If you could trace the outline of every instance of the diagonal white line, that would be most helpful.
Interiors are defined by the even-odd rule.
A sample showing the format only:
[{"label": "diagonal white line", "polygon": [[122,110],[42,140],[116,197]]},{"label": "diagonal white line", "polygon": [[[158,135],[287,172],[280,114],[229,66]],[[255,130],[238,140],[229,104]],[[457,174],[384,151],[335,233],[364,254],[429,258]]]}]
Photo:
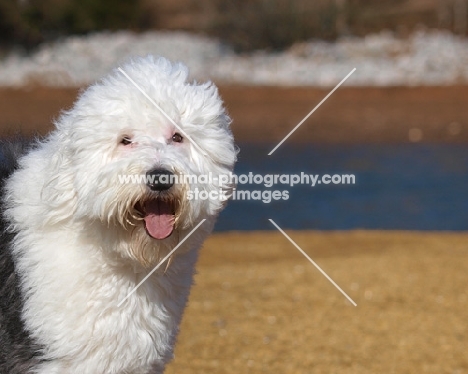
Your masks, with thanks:
[{"label": "diagonal white line", "polygon": [[268,220],[288,239],[305,257],[322,273],[322,275],[326,277],[354,306],[358,306],[357,305],[340,287],[322,270],[319,265],[314,262],[293,240],[271,219]]},{"label": "diagonal white line", "polygon": [[326,100],[348,79],[356,70],[356,68],[354,68],[329,94],[310,112],[306,116],[301,122],[297,125],[279,142],[275,148],[268,153],[269,156],[273,154],[276,150],[278,148],[307,120]]},{"label": "diagonal white line", "polygon": [[155,106],[173,125],[199,150],[202,154],[206,156],[207,154],[181,127],[154,101],[128,74],[127,74],[120,66],[118,69],[136,88]]},{"label": "diagonal white line", "polygon": [[169,254],[164,257],[156,267],[152,269],[152,271],[147,274],[138,284],[138,285],[133,288],[127,295],[123,300],[118,303],[118,307],[120,307],[143,283],[162,265],[180,246],[203,224],[206,219],[203,219],[200,223],[187,234],[169,253]]}]

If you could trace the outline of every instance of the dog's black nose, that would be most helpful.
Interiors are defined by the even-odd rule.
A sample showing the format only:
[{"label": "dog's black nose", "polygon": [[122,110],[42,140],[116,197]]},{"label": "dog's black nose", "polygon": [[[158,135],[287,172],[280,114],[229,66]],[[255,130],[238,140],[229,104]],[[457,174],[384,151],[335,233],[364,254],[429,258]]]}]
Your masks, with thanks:
[{"label": "dog's black nose", "polygon": [[149,188],[153,191],[162,191],[167,190],[173,186],[174,182],[173,178],[174,174],[170,171],[163,169],[155,169],[146,173],[146,183]]}]

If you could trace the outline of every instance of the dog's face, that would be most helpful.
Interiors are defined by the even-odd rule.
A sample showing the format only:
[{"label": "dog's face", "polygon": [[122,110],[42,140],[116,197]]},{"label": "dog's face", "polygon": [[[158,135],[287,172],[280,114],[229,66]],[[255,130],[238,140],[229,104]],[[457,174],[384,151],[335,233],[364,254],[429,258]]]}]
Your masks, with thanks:
[{"label": "dog's face", "polygon": [[[187,71],[183,66],[170,64],[167,60],[148,57],[133,61],[122,68],[128,77],[118,70],[98,84],[85,91],[72,109],[63,116],[57,125],[58,129],[56,133],[62,143],[65,160],[61,161],[62,167],[69,170],[69,181],[62,183],[73,188],[74,202],[74,219],[107,225],[111,238],[117,238],[122,245],[119,251],[145,265],[151,265],[161,257],[161,248],[170,248],[203,218],[214,219],[225,203],[223,198],[196,199],[188,200],[189,191],[212,191],[229,190],[230,186],[222,186],[217,179],[218,175],[230,173],[237,156],[229,126],[230,119],[225,112],[215,87],[209,84],[201,85],[187,83]],[[211,178],[200,183],[198,176],[211,174]]]}]

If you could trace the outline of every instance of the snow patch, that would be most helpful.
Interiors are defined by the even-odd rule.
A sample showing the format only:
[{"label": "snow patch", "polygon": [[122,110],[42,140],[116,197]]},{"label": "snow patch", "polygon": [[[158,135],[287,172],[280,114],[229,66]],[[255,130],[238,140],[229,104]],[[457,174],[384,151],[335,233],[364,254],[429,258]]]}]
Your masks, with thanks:
[{"label": "snow patch", "polygon": [[418,32],[406,39],[399,39],[389,32],[370,35],[364,38],[343,38],[334,43],[315,41],[296,44],[288,50],[280,53],[257,52],[244,55],[236,55],[227,47],[215,39],[184,33],[150,32],[139,34],[123,31],[114,33],[99,33],[81,37],[73,36],[51,44],[45,44],[29,57],[12,53],[0,61],[0,86],[24,86],[32,83],[53,86],[82,86],[93,82],[121,64],[131,56],[151,54],[165,56],[172,60],[181,61],[188,65],[193,78],[199,80],[211,79],[218,83],[256,85],[311,86],[334,86],[356,66],[357,70],[345,84],[354,86],[437,85],[466,84],[468,80],[468,40],[443,31]]}]

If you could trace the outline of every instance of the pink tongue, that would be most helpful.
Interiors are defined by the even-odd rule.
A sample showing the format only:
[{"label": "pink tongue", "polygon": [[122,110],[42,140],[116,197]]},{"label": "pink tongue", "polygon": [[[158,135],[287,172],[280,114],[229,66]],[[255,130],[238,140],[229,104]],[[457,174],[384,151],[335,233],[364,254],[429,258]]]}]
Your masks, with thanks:
[{"label": "pink tongue", "polygon": [[172,209],[171,204],[158,199],[156,200],[152,200],[146,203],[144,207],[145,215],[144,220],[146,229],[149,235],[155,239],[162,239],[166,238],[171,235],[174,228],[174,220],[175,218]]}]

